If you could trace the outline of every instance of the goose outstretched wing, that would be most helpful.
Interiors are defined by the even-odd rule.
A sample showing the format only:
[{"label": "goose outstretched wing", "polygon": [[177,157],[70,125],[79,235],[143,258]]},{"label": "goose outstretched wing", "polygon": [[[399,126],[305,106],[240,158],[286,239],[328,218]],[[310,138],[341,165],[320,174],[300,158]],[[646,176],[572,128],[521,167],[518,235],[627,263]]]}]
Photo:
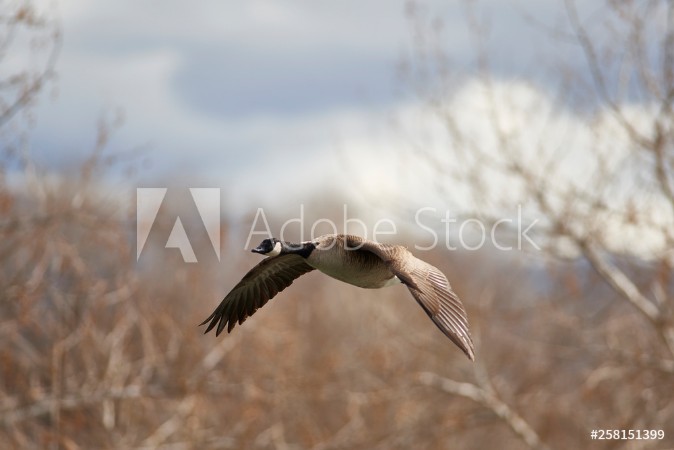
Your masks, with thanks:
[{"label": "goose outstretched wing", "polygon": [[301,256],[290,254],[283,254],[278,256],[270,257],[263,260],[247,273],[242,279],[226,296],[210,316],[200,324],[200,326],[210,322],[205,333],[216,327],[216,337],[226,326],[229,333],[237,323],[241,324],[258,309],[263,306],[276,295],[291,284],[297,278],[313,269]]},{"label": "goose outstretched wing", "polygon": [[371,241],[362,241],[360,249],[374,253],[388,265],[390,271],[398,277],[408,288],[413,296],[438,328],[464,352],[470,360],[474,360],[474,345],[470,334],[466,312],[460,300],[453,290],[445,275],[438,269],[432,265],[415,257],[405,247],[378,243]]}]

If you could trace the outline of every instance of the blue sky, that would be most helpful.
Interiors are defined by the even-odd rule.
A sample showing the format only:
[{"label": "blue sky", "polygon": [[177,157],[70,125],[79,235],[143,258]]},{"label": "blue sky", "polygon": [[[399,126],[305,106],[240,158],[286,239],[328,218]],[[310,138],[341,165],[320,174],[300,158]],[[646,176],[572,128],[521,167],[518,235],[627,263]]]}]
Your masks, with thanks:
[{"label": "blue sky", "polygon": [[[129,199],[135,187],[221,187],[224,214],[244,222],[260,208],[295,218],[301,206],[327,201],[338,217],[345,203],[364,219],[401,216],[414,227],[415,210],[430,207],[438,210],[427,219],[438,224],[449,210],[453,216],[485,211],[489,214],[512,218],[521,203],[524,215],[532,219],[542,215],[513,182],[497,174],[478,190],[489,201],[477,202],[470,187],[457,182],[449,172],[438,174],[423,153],[448,163],[448,170],[463,170],[445,126],[399,75],[398,69],[424,34],[419,35],[406,15],[410,5],[402,0],[318,2],[220,1],[44,0],[48,14],[57,17],[64,37],[54,80],[42,93],[30,113],[26,145],[39,165],[56,174],[85,160],[94,146],[97,122],[121,113],[124,124],[113,132],[107,154],[137,152],[131,163],[141,168],[131,179],[102,180],[102,190]],[[585,59],[570,33],[562,1],[518,0],[428,0],[415,4],[426,33],[435,16],[443,19],[439,39],[453,77],[448,79],[442,105],[454,112],[458,129],[478,147],[487,149],[495,162],[504,156],[487,117],[494,108],[500,110],[505,130],[518,136],[517,158],[537,168],[554,161],[554,179],[561,189],[592,185],[597,162],[587,157],[588,149],[607,151],[614,162],[629,154],[629,140],[616,128],[614,117],[586,93],[562,89],[565,71],[587,73]],[[477,77],[475,44],[466,22],[469,15],[488,28],[486,43],[492,76],[491,103]],[[591,35],[613,48],[611,37],[599,35],[607,10],[605,1],[578,1],[579,16]],[[654,106],[636,101],[627,92],[625,111],[648,134]],[[2,59],[1,71],[39,64],[39,58],[17,45],[18,51]],[[634,183],[619,183],[611,199],[621,203]],[[630,242],[620,223],[612,231],[620,243]],[[654,32],[663,28],[665,17],[655,17]],[[663,209],[654,201],[654,218]],[[492,205],[506,205],[506,210],[495,210]],[[657,223],[672,219],[658,216]]]},{"label": "blue sky", "polygon": [[[398,188],[406,189],[400,178],[399,155],[408,151],[404,136],[426,120],[416,112],[420,102],[397,76],[397,69],[416,37],[405,14],[406,2],[396,0],[321,2],[215,1],[103,1],[63,0],[51,4],[60,20],[65,39],[57,67],[58,77],[50,89],[55,95],[43,94],[35,110],[36,124],[31,133],[32,152],[45,166],[57,168],[79,160],[91,149],[98,119],[121,110],[125,124],[112,135],[111,151],[141,148],[148,163],[138,176],[138,183],[147,186],[168,175],[192,186],[222,186],[232,193],[228,201],[243,209],[248,202],[266,204],[278,198],[298,198],[311,190],[330,189],[363,194],[375,199]],[[532,20],[554,27],[565,17],[560,3],[527,0],[477,2],[476,15],[490,25],[489,47],[496,75],[506,83],[521,82],[534,84],[545,93],[547,69],[539,60],[551,48],[544,32]],[[443,44],[462,83],[470,85],[475,55],[466,23],[465,2],[433,0],[419,3],[421,13],[444,18]],[[590,18],[593,8],[601,12],[601,2],[584,2]],[[359,172],[360,160],[372,163],[366,172]],[[472,98],[459,95],[471,111]]]}]

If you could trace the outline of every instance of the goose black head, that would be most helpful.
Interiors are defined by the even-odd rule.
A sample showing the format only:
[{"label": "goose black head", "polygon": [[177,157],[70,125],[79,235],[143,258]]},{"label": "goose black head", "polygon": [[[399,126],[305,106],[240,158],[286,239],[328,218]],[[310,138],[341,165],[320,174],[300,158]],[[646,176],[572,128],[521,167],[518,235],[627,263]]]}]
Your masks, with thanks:
[{"label": "goose black head", "polygon": [[281,241],[275,238],[270,238],[262,241],[258,247],[251,250],[253,252],[261,254],[267,256],[276,256],[280,254],[283,247]]}]

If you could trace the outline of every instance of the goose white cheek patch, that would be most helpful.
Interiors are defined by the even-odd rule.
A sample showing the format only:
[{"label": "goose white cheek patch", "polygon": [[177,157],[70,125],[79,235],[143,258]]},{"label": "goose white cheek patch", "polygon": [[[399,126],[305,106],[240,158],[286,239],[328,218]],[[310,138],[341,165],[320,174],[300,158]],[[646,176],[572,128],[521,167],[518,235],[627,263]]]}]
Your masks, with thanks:
[{"label": "goose white cheek patch", "polygon": [[280,242],[276,242],[275,246],[274,246],[273,250],[266,254],[270,257],[276,256],[280,254],[282,249],[282,246]]}]

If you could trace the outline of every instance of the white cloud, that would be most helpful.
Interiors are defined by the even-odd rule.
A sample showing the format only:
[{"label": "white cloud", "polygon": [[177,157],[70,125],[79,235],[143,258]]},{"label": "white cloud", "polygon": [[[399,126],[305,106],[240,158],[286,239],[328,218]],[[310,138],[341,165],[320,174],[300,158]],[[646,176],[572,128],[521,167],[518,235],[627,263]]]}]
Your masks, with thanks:
[{"label": "white cloud", "polygon": [[[468,140],[464,148],[455,148],[442,123],[428,114],[413,100],[391,97],[387,103],[360,101],[358,95],[345,100],[334,95],[357,69],[357,80],[366,92],[387,82],[381,63],[390,57],[392,78],[394,61],[409,38],[401,1],[312,3],[228,2],[209,0],[195,4],[175,1],[153,2],[65,0],[60,4],[65,40],[58,68],[58,99],[45,101],[39,110],[36,140],[45,159],[53,165],[91,148],[97,118],[110,107],[124,110],[125,126],[115,134],[114,148],[123,150],[149,143],[149,154],[156,171],[171,172],[200,187],[221,185],[236,214],[255,209],[250,199],[263,203],[300,202],[324,188],[344,192],[345,198],[364,201],[368,207],[403,211],[427,205],[456,212],[475,209],[470,189],[453,177],[473,161],[469,144],[488,149],[491,160],[501,162],[504,150],[490,130],[490,101],[480,83],[468,80],[458,88],[447,106],[457,113],[457,125]],[[590,128],[587,118],[559,107],[547,93],[525,81],[495,81],[493,92],[503,132],[519,138],[512,148],[529,167],[536,167],[561,190],[590,185],[599,167],[586,149],[599,148],[614,161],[624,161],[627,149],[608,113],[596,115]],[[203,91],[208,96],[222,91],[255,93],[260,85],[249,82],[253,76],[267,81],[265,89],[287,90],[277,109],[236,110],[224,116],[195,103],[187,86],[203,81],[194,75],[211,71],[217,79]],[[500,2],[485,2],[485,8],[509,13],[494,23],[498,46],[513,50],[522,39],[522,11],[552,18],[555,10],[538,2],[519,2],[519,9],[508,9]],[[517,183],[486,168],[485,196],[495,205],[527,200]],[[431,2],[432,8],[446,8],[449,53],[460,58],[467,53],[463,18],[454,4]],[[293,109],[310,86],[303,85],[307,73],[315,74],[318,91],[309,93],[325,100],[298,111]],[[423,162],[428,154],[451,169],[442,177]],[[243,62],[250,63],[226,81],[233,86],[218,86],[219,77]],[[615,187],[612,200],[619,209],[630,189]],[[606,219],[608,235],[620,236],[623,230],[614,220]],[[631,115],[648,120],[647,107],[634,105]],[[344,58],[334,67],[316,68],[337,57]],[[660,223],[671,223],[671,216],[653,213]],[[395,116],[399,126],[390,125],[388,117]],[[207,58],[194,58],[198,51],[206,52]],[[249,97],[241,97],[240,104],[245,106]],[[213,48],[230,53],[209,53]],[[184,69],[198,63],[193,72]],[[656,201],[651,209],[661,211]],[[529,53],[519,54],[523,62]]]},{"label": "white cloud", "polygon": [[[422,119],[402,121],[412,124],[404,129],[411,135],[427,133],[427,153],[416,166],[413,161],[407,161],[405,167],[411,173],[417,172],[419,166],[439,166],[446,172],[433,175],[447,188],[445,204],[458,207],[459,211],[475,211],[505,217],[512,214],[519,203],[531,217],[544,216],[535,199],[518,180],[518,176],[508,174],[508,164],[514,161],[522,165],[544,191],[549,207],[563,216],[567,226],[589,229],[598,234],[615,251],[647,257],[658,255],[667,250],[664,231],[674,226],[672,210],[664,198],[654,193],[652,187],[652,162],[646,152],[635,153],[635,145],[617,121],[615,114],[606,108],[591,114],[571,111],[554,102],[550,96],[529,83],[521,81],[494,81],[489,91],[480,81],[472,80],[462,85],[444,107],[450,111],[463,140],[458,142],[449,138],[444,123],[435,115],[422,109],[416,112]],[[625,105],[624,115],[639,133],[649,137],[657,108],[650,105]],[[427,201],[437,201],[435,195],[424,190],[427,183],[422,180],[415,184],[413,180],[400,190],[409,196]],[[475,185],[473,180],[460,174],[475,168],[483,184]],[[604,210],[582,198],[584,191],[608,207]],[[475,198],[467,195],[468,185],[479,192],[482,203],[470,203]],[[638,216],[631,222],[625,212],[634,207]],[[403,117],[414,117],[413,110],[403,112]],[[451,178],[454,172],[460,175],[456,179]]]}]

